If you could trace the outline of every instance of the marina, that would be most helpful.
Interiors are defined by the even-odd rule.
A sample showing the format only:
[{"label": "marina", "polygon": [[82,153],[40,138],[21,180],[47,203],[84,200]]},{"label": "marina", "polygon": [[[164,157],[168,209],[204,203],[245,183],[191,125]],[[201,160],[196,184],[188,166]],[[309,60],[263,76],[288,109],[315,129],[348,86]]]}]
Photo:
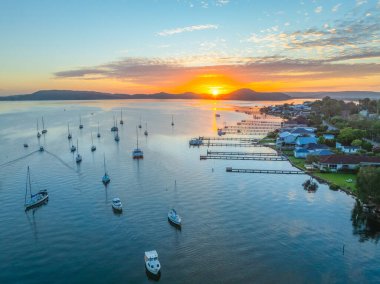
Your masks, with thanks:
[{"label": "marina", "polygon": [[227,167],[226,170],[226,172],[243,173],[256,173],[275,174],[306,174],[302,171],[296,170],[273,170],[255,169],[246,169]]}]

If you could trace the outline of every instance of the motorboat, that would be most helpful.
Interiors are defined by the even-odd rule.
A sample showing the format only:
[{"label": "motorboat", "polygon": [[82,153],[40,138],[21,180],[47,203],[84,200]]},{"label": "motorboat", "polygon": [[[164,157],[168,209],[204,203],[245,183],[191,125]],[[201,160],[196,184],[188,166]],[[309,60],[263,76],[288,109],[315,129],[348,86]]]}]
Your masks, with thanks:
[{"label": "motorboat", "polygon": [[151,250],[153,251],[146,251],[144,257],[145,265],[148,272],[155,276],[158,276],[160,273],[161,267],[160,263],[158,259],[158,254],[156,250]]},{"label": "motorboat", "polygon": [[[25,210],[28,210],[34,207],[40,206],[48,200],[48,193],[46,189],[40,191],[34,194],[33,195],[31,187],[30,170],[28,165],[27,172],[27,176],[26,189],[24,206]],[[30,197],[28,201],[27,196],[29,191]]]},{"label": "motorboat", "polygon": [[189,141],[189,145],[192,146],[199,146],[203,144],[203,140],[198,138],[193,138]]},{"label": "motorboat", "polygon": [[170,222],[172,224],[176,226],[181,226],[182,219],[181,218],[177,213],[175,209],[171,209],[168,213],[168,219]]},{"label": "motorboat", "polygon": [[120,212],[122,211],[122,204],[119,198],[113,198],[112,201],[112,206],[113,210]]}]

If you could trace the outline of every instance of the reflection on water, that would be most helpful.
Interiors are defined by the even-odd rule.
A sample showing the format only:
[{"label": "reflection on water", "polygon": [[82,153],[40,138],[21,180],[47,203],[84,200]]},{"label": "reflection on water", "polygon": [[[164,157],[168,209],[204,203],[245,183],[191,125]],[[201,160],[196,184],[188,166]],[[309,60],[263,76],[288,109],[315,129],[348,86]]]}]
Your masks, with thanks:
[{"label": "reflection on water", "polygon": [[380,225],[378,221],[374,220],[369,213],[365,211],[361,203],[357,200],[353,209],[352,210],[352,214],[351,218],[353,227],[353,233],[359,237],[360,242],[368,241],[369,240],[373,241],[377,243],[380,238]]},{"label": "reflection on water", "polygon": [[[47,102],[0,103],[0,126],[0,283],[151,283],[146,275],[143,257],[145,251],[154,249],[158,251],[162,269],[160,283],[352,283],[380,283],[380,252],[376,242],[359,242],[357,231],[378,240],[370,221],[357,218],[350,220],[355,201],[351,196],[330,190],[322,183],[312,195],[304,190],[302,185],[309,177],[305,175],[278,175],[226,173],[226,167],[289,170],[293,167],[286,161],[200,160],[200,155],[206,155],[207,147],[189,147],[189,138],[200,136],[216,136],[216,129],[223,126],[224,121],[231,125],[249,117],[244,114],[233,111],[233,105],[252,106],[252,102],[176,101],[139,101]],[[46,188],[49,193],[49,204],[24,213],[25,175],[27,164],[33,169],[32,184],[35,189]],[[131,154],[136,145],[136,128],[141,116],[149,123],[149,136],[142,139],[144,129],[140,130],[139,145],[144,152],[144,160],[133,160]],[[43,116],[49,132],[39,140],[47,151],[28,154],[39,149],[35,126],[35,118]],[[83,162],[77,166],[67,138],[67,125],[69,121],[74,141],[78,140]],[[168,223],[167,214],[174,207],[183,219],[182,231],[178,230]],[[120,140],[117,144],[110,129],[113,125],[113,115],[119,115],[123,107],[123,126],[118,125]],[[115,216],[110,201],[118,196],[123,204],[123,213]],[[104,153],[111,181],[106,188],[102,183]],[[102,137],[93,140],[98,150],[91,152],[91,131],[96,134],[99,120]],[[239,148],[213,147],[212,151],[239,151]],[[264,148],[244,149],[243,151],[274,152]],[[82,118],[83,130],[78,129],[79,114]],[[18,157],[24,158],[8,164],[3,164]],[[171,127],[171,114],[175,119],[175,126]],[[254,102],[258,105],[269,104],[273,102]],[[29,149],[23,148],[23,143],[29,143]],[[345,245],[344,257],[341,249]],[[215,112],[221,115],[216,119]],[[353,222],[356,227],[353,234]]]}]

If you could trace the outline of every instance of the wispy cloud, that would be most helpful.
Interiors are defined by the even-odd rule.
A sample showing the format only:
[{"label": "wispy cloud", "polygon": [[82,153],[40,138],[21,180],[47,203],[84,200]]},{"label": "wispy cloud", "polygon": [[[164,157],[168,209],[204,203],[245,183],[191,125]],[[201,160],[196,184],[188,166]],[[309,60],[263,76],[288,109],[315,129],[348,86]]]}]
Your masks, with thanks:
[{"label": "wispy cloud", "polygon": [[359,6],[360,6],[367,3],[367,0],[356,0],[356,5]]},{"label": "wispy cloud", "polygon": [[331,10],[333,12],[337,12],[341,6],[343,4],[340,3],[334,6],[333,7]]},{"label": "wispy cloud", "polygon": [[218,25],[210,24],[206,24],[204,25],[196,25],[185,27],[170,29],[161,31],[157,33],[160,36],[168,36],[182,33],[186,32],[190,32],[203,30],[218,29]]},{"label": "wispy cloud", "polygon": [[315,8],[314,12],[318,14],[322,12],[323,8],[322,6],[319,6]]}]

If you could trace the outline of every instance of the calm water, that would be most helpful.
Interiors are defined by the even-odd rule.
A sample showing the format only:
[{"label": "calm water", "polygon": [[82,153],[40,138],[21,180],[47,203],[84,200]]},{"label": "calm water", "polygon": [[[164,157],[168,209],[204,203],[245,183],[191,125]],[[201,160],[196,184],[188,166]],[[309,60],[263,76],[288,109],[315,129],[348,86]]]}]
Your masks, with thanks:
[{"label": "calm water", "polygon": [[[289,162],[229,161],[199,160],[199,155],[205,153],[208,148],[189,148],[188,139],[198,135],[215,135],[218,126],[247,118],[244,114],[233,112],[232,105],[250,105],[242,102],[182,101],[96,101],[84,102],[0,103],[0,164],[28,154],[38,149],[35,120],[43,114],[48,130],[47,136],[41,136],[40,143],[50,152],[38,152],[0,168],[0,283],[151,283],[146,275],[143,258],[144,251],[154,249],[158,251],[162,267],[160,283],[380,283],[380,251],[377,244],[378,236],[369,225],[353,224],[351,218],[356,200],[343,193],[329,190],[326,185],[320,185],[317,193],[306,193],[301,185],[308,177],[304,175],[237,174],[225,172],[225,167],[291,169]],[[44,188],[48,189],[50,197],[48,204],[25,213],[23,208],[27,164],[31,167],[32,187],[34,191]],[[77,167],[67,139],[67,121],[71,124],[74,141],[78,140],[83,162]],[[136,142],[136,128],[141,114],[143,127],[140,131],[140,145],[144,152],[144,160],[134,161],[130,156]],[[120,107],[124,108],[123,117],[125,124],[120,127],[120,142],[116,144],[110,131],[114,115],[120,116]],[[174,206],[183,218],[183,227],[180,232],[167,222],[167,211]],[[112,182],[106,189],[101,182],[104,152]],[[111,199],[116,196],[121,198],[125,209],[121,215],[115,215],[111,208]],[[91,129],[96,134],[99,120],[102,137],[93,139],[98,150],[91,154]],[[145,120],[148,122],[149,137],[144,137]],[[85,128],[78,130],[80,114]],[[170,125],[173,113],[176,126]],[[221,114],[221,118],[215,119],[215,111]],[[23,148],[24,141],[30,144],[28,149]],[[248,150],[246,147],[232,150]]]}]

